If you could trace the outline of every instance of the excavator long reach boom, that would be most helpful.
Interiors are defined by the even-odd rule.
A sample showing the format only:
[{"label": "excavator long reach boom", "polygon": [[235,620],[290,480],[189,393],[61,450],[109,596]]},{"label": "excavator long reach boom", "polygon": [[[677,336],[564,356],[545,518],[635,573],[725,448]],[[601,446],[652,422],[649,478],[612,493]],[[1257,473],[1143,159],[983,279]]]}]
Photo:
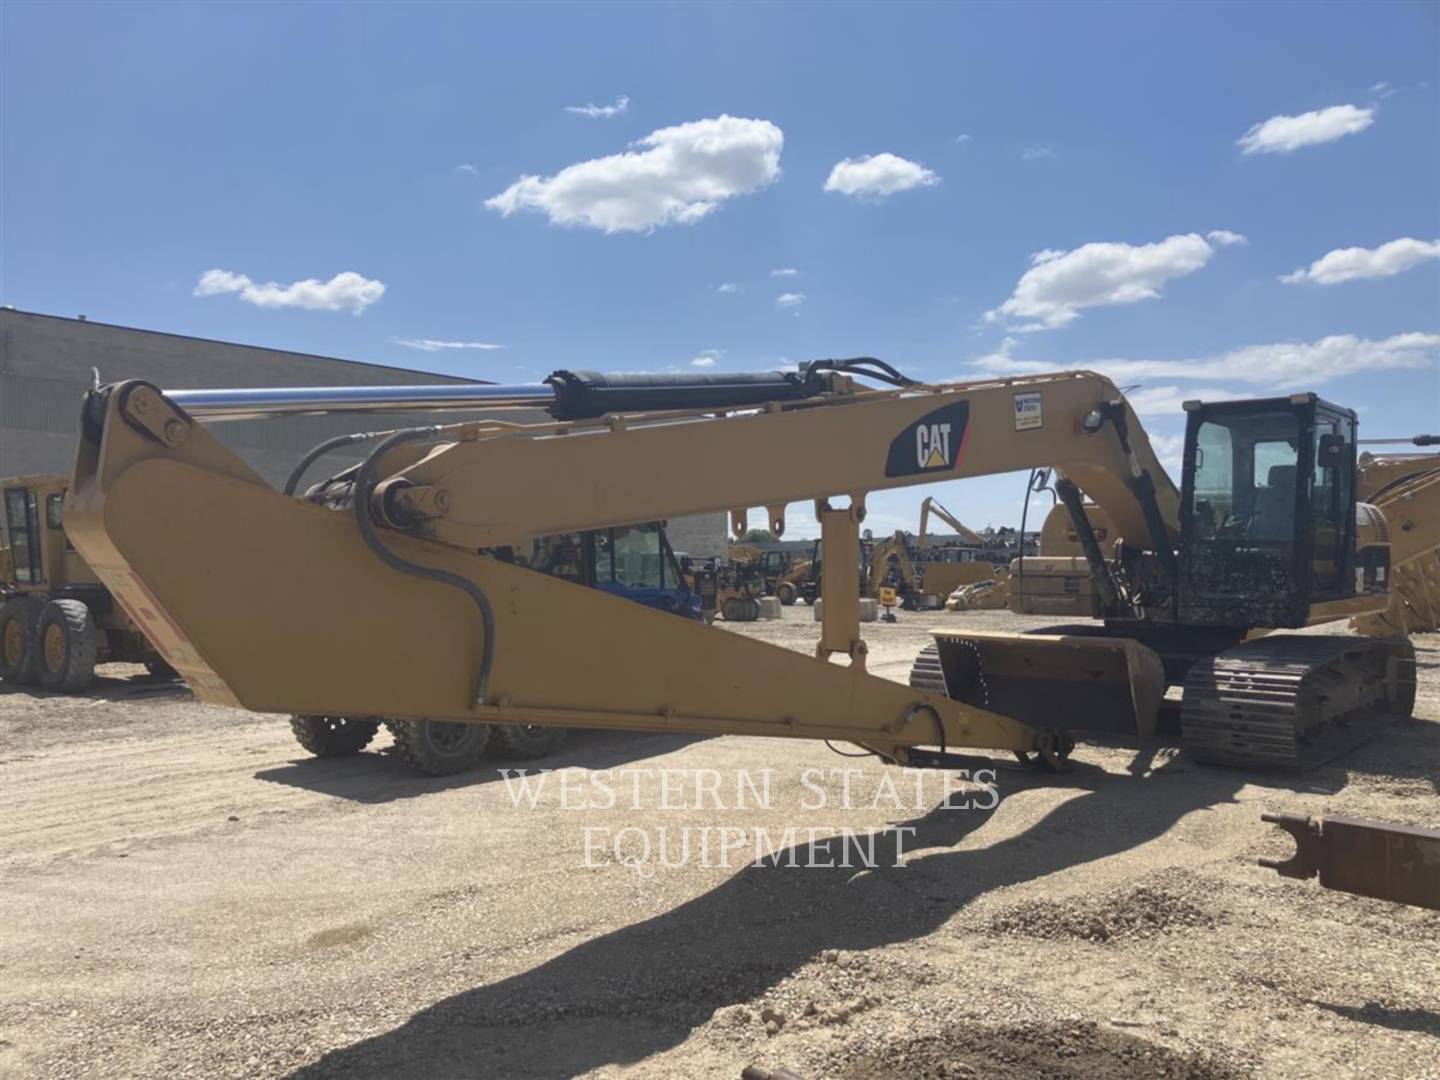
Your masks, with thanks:
[{"label": "excavator long reach boom", "polygon": [[[1052,758],[1064,744],[1064,711],[1003,710],[940,685],[908,687],[867,674],[853,571],[867,494],[874,491],[1043,466],[1054,467],[1105,510],[1120,532],[1173,571],[1181,496],[1157,460],[1137,418],[1110,380],[1087,371],[961,384],[918,385],[878,362],[822,361],[794,373],[652,381],[558,372],[538,388],[472,388],[484,405],[549,403],[552,419],[536,423],[484,417],[465,423],[402,429],[379,441],[362,465],[332,477],[325,502],[277,493],[196,419],[343,408],[344,391],[164,392],[144,382],[119,383],[89,395],[64,520],[75,546],[200,697],[257,711],[317,716],[770,735],[849,740],[902,764],[951,760],[955,747],[981,747]],[[813,501],[822,536],[824,612],[815,658],[680,619],[517,565],[512,556],[536,538],[724,510],[742,532],[746,507],[765,507],[770,530],[781,535],[788,504]],[[1156,654],[1130,639],[1084,639],[1028,637],[1027,647],[1066,657],[1080,682],[1115,669],[1136,715],[1153,717],[1160,677]],[[374,392],[364,405],[389,411],[407,406],[406,394]],[[416,409],[455,408],[417,391]],[[888,381],[884,390],[857,383],[857,375]]]}]

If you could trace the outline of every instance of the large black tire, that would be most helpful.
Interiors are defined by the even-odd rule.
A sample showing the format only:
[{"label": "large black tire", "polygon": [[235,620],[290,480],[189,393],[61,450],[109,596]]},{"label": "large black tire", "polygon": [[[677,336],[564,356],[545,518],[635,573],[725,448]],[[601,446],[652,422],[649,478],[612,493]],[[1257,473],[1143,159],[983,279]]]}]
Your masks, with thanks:
[{"label": "large black tire", "polygon": [[293,735],[304,750],[318,757],[329,758],[356,755],[369,744],[378,731],[380,722],[376,719],[306,715],[292,717],[290,721]]},{"label": "large black tire", "polygon": [[495,753],[502,758],[524,760],[544,757],[556,750],[565,740],[568,734],[568,728],[519,724],[497,724],[490,727],[490,742]]},{"label": "large black tire", "polygon": [[78,600],[61,599],[48,602],[41,613],[36,638],[39,682],[45,689],[62,693],[76,693],[88,687],[93,682],[97,653],[96,630],[91,612],[86,604]]},{"label": "large black tire", "polygon": [[31,685],[38,681],[38,630],[39,616],[46,602],[39,598],[22,596],[6,600],[0,607],[0,680],[17,685]]},{"label": "large black tire", "polygon": [[487,744],[491,729],[486,725],[427,720],[410,721],[396,720],[387,723],[395,739],[397,753],[414,767],[431,776],[452,775],[472,769],[478,764]]},{"label": "large black tire", "polygon": [[775,591],[775,595],[783,606],[791,606],[796,602],[797,594],[796,586],[789,582],[781,582],[776,585]]},{"label": "large black tire", "polygon": [[721,617],[727,622],[744,621],[745,601],[741,598],[732,596],[723,601],[720,608]]}]

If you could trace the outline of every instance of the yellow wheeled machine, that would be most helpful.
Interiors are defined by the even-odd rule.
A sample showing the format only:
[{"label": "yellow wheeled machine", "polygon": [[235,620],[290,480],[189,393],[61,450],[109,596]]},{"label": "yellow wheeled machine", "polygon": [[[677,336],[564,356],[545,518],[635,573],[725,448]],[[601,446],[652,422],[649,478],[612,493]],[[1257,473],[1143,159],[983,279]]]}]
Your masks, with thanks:
[{"label": "yellow wheeled machine", "polygon": [[60,693],[78,693],[91,685],[97,664],[108,662],[144,663],[153,675],[173,677],[174,673],[69,542],[63,526],[63,503],[67,478],[55,475],[31,475],[0,479],[0,669],[0,680],[21,685],[35,685]]}]

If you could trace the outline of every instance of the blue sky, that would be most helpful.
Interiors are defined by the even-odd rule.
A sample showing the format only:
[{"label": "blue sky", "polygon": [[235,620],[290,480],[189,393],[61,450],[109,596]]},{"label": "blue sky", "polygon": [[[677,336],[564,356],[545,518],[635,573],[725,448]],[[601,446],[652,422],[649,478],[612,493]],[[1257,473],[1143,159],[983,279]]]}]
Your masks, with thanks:
[{"label": "blue sky", "polygon": [[[530,381],[560,366],[615,370],[758,369],[815,357],[875,354],[924,379],[1093,365],[1143,389],[1147,427],[1172,448],[1181,397],[1313,389],[1361,411],[1362,435],[1407,435],[1440,427],[1440,12],[1437,4],[876,6],[7,5],[1,11],[0,301],[25,309],[506,381]],[[948,485],[939,496],[970,525],[1017,523],[1022,480],[1006,477]],[[922,488],[873,498],[871,526],[914,528]],[[497,344],[504,348],[415,348],[404,341]],[[793,507],[792,528],[804,533],[808,507]]]}]

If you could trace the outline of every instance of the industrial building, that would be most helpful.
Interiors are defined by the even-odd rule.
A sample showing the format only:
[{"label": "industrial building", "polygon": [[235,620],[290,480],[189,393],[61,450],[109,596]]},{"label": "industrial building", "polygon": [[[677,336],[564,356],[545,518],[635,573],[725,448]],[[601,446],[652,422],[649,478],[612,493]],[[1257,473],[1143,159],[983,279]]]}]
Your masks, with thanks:
[{"label": "industrial building", "polygon": [[[74,459],[82,394],[92,385],[97,370],[103,383],[142,378],[161,388],[190,388],[452,384],[475,380],[390,366],[198,338],[15,310],[0,308],[0,475],[70,472]],[[370,413],[239,421],[216,424],[211,430],[271,484],[281,486],[299,456],[322,440],[342,433],[403,426],[416,420],[396,414]],[[723,513],[671,520],[669,530],[674,548],[702,556],[723,554],[726,544],[726,522]],[[474,418],[476,414],[427,414],[426,422],[442,423]],[[326,461],[345,463],[343,452]]]}]

